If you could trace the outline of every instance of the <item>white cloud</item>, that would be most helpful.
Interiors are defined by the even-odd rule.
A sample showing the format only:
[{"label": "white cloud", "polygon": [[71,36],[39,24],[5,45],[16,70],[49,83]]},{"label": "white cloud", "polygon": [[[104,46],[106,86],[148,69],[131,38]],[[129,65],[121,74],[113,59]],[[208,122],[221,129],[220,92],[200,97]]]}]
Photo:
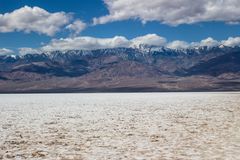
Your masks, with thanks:
[{"label": "white cloud", "polygon": [[201,41],[200,42],[200,46],[214,47],[220,45],[220,43],[218,41],[213,39],[214,38],[209,37],[208,38]]},{"label": "white cloud", "polygon": [[213,39],[212,37],[209,37],[205,39],[200,41],[201,42],[193,42],[192,41],[191,46],[196,47],[203,47],[204,46],[210,48],[218,46],[222,43],[218,41]]},{"label": "white cloud", "polygon": [[236,38],[230,37],[228,39],[221,42],[224,46],[234,47],[235,46],[240,46],[240,37],[234,37]]},{"label": "white cloud", "polygon": [[71,24],[70,24],[67,26],[65,27],[68,29],[72,32],[73,32],[73,35],[76,36],[77,35],[84,30],[87,26],[88,25],[80,20],[77,20],[75,21]]},{"label": "white cloud", "polygon": [[221,45],[221,42],[218,41],[213,39],[212,37],[207,37],[209,38],[204,39],[199,42],[193,42],[189,43],[184,41],[180,41],[178,40],[171,42],[167,44],[167,47],[173,49],[185,49],[190,48],[205,47],[211,48],[214,47]]},{"label": "white cloud", "polygon": [[24,48],[20,48],[18,49],[19,55],[33,54],[38,54],[42,53],[41,50],[37,49],[30,48],[26,47],[22,47]]},{"label": "white cloud", "polygon": [[98,18],[94,18],[93,21],[94,24],[104,24],[109,22],[125,20],[130,19],[140,19],[144,23],[148,21],[158,21],[165,24],[175,25],[184,24],[190,24],[198,22],[217,21],[221,21],[234,24],[240,22],[240,5],[239,0],[186,0],[133,0],[104,0],[105,4],[106,4],[109,11],[109,14]]},{"label": "white cloud", "polygon": [[153,46],[164,46],[166,43],[166,39],[163,37],[161,37],[155,34],[148,34],[144,36],[137,37],[131,40],[132,45],[130,46],[137,47],[142,44]]},{"label": "white cloud", "polygon": [[59,39],[55,39],[53,40],[47,45],[43,47],[41,48],[46,51],[61,50],[71,50],[80,49],[85,50],[100,49],[109,48],[124,47],[128,47],[130,43],[125,37],[120,36],[116,36],[112,38],[103,38],[85,37],[78,37],[70,38],[62,39],[64,38]]},{"label": "white cloud", "polygon": [[178,40],[171,42],[167,44],[167,48],[174,49],[185,49],[190,47],[190,44],[184,41],[181,41]]},{"label": "white cloud", "polygon": [[153,46],[164,46],[166,43],[166,39],[155,34],[147,34],[147,35],[134,38],[134,39],[129,40],[126,38],[122,36],[116,36],[112,38],[104,38],[84,37],[78,37],[68,38],[62,39],[64,38],[58,39],[54,39],[47,45],[42,47],[42,49],[46,51],[59,50],[68,50],[81,49],[85,50],[100,49],[110,48],[125,47],[137,47],[141,44]]},{"label": "white cloud", "polygon": [[14,51],[13,51],[9,49],[4,48],[0,48],[0,55],[5,55],[14,54]]},{"label": "white cloud", "polygon": [[50,13],[43,9],[38,7],[33,7],[25,6],[21,8],[14,11],[10,13],[0,14],[0,32],[6,32],[23,31],[27,33],[32,32],[36,32],[42,34],[49,35],[47,36],[52,36],[61,29],[62,25],[63,26],[70,22],[71,17],[70,15],[65,13],[66,12],[60,12]]}]

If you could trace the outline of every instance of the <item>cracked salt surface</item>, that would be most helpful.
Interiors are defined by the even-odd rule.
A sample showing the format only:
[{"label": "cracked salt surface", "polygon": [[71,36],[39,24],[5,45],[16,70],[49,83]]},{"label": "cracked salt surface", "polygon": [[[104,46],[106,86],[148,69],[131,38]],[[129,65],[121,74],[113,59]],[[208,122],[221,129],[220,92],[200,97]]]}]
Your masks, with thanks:
[{"label": "cracked salt surface", "polygon": [[126,93],[92,94],[28,94],[0,95],[0,159],[29,159],[33,160],[46,159],[52,160],[111,159],[179,159],[185,160],[190,159],[240,159],[240,93],[237,92],[233,93]]}]

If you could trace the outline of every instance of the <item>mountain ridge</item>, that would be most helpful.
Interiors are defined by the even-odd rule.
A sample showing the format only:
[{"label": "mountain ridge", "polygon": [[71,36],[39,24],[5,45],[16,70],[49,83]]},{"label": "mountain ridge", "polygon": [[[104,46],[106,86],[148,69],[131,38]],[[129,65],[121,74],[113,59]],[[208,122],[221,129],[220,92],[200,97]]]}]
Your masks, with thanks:
[{"label": "mountain ridge", "polygon": [[112,91],[176,91],[197,91],[240,90],[240,47],[228,47],[224,46],[212,47],[205,47],[190,49],[178,50],[174,50],[162,47],[160,48],[149,46],[145,48],[118,48],[91,50],[78,50],[56,51],[38,54],[28,54],[21,56],[16,55],[0,56],[0,92],[22,92],[61,91],[67,92],[74,91]]}]

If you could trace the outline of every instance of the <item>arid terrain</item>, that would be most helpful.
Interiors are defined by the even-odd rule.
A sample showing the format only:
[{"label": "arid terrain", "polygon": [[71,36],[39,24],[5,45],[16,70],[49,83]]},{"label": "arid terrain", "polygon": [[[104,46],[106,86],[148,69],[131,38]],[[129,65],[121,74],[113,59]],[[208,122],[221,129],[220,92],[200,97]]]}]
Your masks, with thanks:
[{"label": "arid terrain", "polygon": [[23,56],[0,56],[0,93],[39,93],[94,92],[136,92],[191,91],[240,91],[240,47],[229,47],[220,46],[212,48],[204,47],[195,49],[175,50],[167,48],[156,48],[148,47],[139,49],[135,48],[119,48],[92,50],[82,50],[56,51],[48,53],[36,54],[27,54]]},{"label": "arid terrain", "polygon": [[25,159],[38,160],[43,159],[56,160],[107,159],[151,159],[156,160],[163,159],[179,159],[186,160],[190,159],[221,160],[234,160],[239,159],[240,153],[240,92],[212,92],[210,93],[133,93],[65,94],[24,94],[0,95],[0,159]]}]

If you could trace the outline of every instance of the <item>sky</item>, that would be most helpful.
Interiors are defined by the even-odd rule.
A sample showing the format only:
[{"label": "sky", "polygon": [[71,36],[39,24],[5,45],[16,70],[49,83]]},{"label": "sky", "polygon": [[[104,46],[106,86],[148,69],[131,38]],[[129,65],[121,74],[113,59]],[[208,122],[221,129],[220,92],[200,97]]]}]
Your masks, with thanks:
[{"label": "sky", "polygon": [[240,45],[240,9],[240,5],[239,0],[201,0],[197,1],[187,0],[110,0],[0,0],[0,54],[16,54],[37,53],[44,50],[50,51],[55,50],[82,49],[92,49],[136,46],[140,44],[146,44],[160,46],[166,46],[170,48],[186,48],[190,46],[199,46],[204,45],[209,46],[213,46],[222,44],[231,46],[236,45]]}]

